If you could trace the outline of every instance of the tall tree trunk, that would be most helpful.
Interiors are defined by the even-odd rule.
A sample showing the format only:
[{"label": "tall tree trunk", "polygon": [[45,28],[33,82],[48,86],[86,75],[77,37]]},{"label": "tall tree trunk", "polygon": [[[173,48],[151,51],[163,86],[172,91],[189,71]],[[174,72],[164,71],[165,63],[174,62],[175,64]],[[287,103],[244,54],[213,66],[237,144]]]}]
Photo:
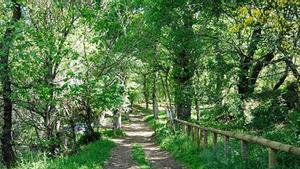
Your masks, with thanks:
[{"label": "tall tree trunk", "polygon": [[77,150],[77,144],[76,135],[75,128],[76,124],[75,124],[74,120],[71,119],[70,121],[71,131],[71,135],[73,142],[72,148],[72,152],[75,152],[76,154]]},{"label": "tall tree trunk", "polygon": [[49,112],[47,110],[45,113],[44,119],[45,133],[45,138],[49,140],[51,139],[52,135],[52,131],[51,120],[50,122],[51,118],[49,117],[51,117]]},{"label": "tall tree trunk", "polygon": [[[72,110],[69,106],[64,106],[64,110],[65,114],[64,116],[68,119],[68,124],[70,125],[71,129],[71,133],[72,145],[71,150],[72,148],[72,152],[76,153],[77,151],[77,147],[76,132],[75,130],[76,124],[74,120],[74,115],[72,114],[73,112],[71,114],[69,110],[73,111]],[[68,148],[68,144],[66,145],[65,146],[65,150],[69,149]],[[65,139],[69,139],[67,138],[69,137],[65,136]],[[65,103],[68,104],[70,103]],[[66,136],[67,134],[65,133]]]},{"label": "tall tree trunk", "polygon": [[194,74],[194,68],[191,64],[191,58],[184,49],[176,57],[174,64],[174,71],[175,91],[175,102],[177,115],[179,119],[188,120],[191,116],[191,110],[193,94],[192,78]]},{"label": "tall tree trunk", "polygon": [[55,154],[55,149],[58,147],[50,140],[56,139],[54,134],[55,128],[55,124],[52,123],[53,119],[51,118],[52,116],[53,111],[55,107],[53,100],[54,100],[54,90],[55,86],[54,83],[55,75],[53,71],[53,59],[50,57],[46,57],[44,62],[44,66],[47,71],[44,76],[44,85],[48,87],[50,90],[48,94],[49,94],[49,97],[50,101],[47,100],[47,104],[45,108],[43,113],[44,121],[44,126],[45,130],[44,137],[48,142],[49,140],[49,146],[48,144],[47,150],[50,156],[54,156]]},{"label": "tall tree trunk", "polygon": [[259,75],[263,68],[269,64],[272,59],[273,59],[275,55],[274,54],[272,50],[271,52],[270,52],[265,55],[264,54],[264,59],[256,63],[253,67],[250,75],[249,82],[249,94],[253,94],[254,93],[255,85],[257,81]]},{"label": "tall tree trunk", "polygon": [[246,98],[249,91],[249,84],[248,73],[250,68],[250,64],[252,61],[253,60],[249,57],[245,55],[242,55],[241,58],[240,64],[241,64],[239,76],[239,81],[237,87],[238,85],[238,92],[240,95],[242,99],[244,99]]},{"label": "tall tree trunk", "polygon": [[275,85],[274,84],[273,90],[277,90],[284,82],[288,75],[289,69],[288,65],[286,65],[285,71],[283,75]]},{"label": "tall tree trunk", "polygon": [[174,115],[174,108],[173,110],[171,95],[168,81],[169,77],[169,70],[167,70],[165,76],[165,78],[166,92],[168,100],[169,108],[172,114]]},{"label": "tall tree trunk", "polygon": [[149,109],[149,94],[148,87],[147,76],[145,73],[143,76],[143,91],[146,107],[146,109]]},{"label": "tall tree trunk", "polygon": [[173,76],[175,83],[175,101],[177,116],[180,119],[186,120],[190,119],[191,115],[191,109],[193,96],[194,94],[192,82],[192,78],[194,75],[195,69],[195,65],[193,56],[191,52],[192,51],[191,44],[194,37],[193,27],[193,15],[195,11],[192,11],[186,8],[182,17],[183,25],[179,28],[175,28],[179,31],[177,36],[178,42],[177,41],[174,49],[175,53],[175,57],[173,61]]},{"label": "tall tree trunk", "polygon": [[172,106],[172,102],[171,97],[169,90],[168,78],[169,74],[169,70],[168,70],[166,71],[165,72],[165,76],[161,75],[160,77],[161,77],[162,84],[165,96],[165,99],[167,103],[167,109],[170,114],[171,112],[171,116],[174,117],[174,110]]},{"label": "tall tree trunk", "polygon": [[19,4],[15,1],[13,1],[13,14],[11,22],[11,24],[6,30],[4,35],[3,40],[0,44],[0,61],[1,65],[0,67],[2,88],[3,92],[3,100],[4,104],[3,109],[3,116],[4,124],[2,128],[3,131],[1,139],[2,145],[2,151],[3,161],[7,167],[7,168],[11,168],[11,167],[15,162],[15,155],[13,150],[12,141],[12,111],[13,107],[11,98],[10,98],[12,93],[11,84],[10,74],[9,61],[9,52],[13,39],[13,35],[15,31],[15,24],[20,20],[21,16],[21,8]]},{"label": "tall tree trunk", "polygon": [[86,122],[87,126],[88,134],[94,135],[94,133],[95,133],[93,128],[92,125],[92,110],[89,104],[90,103],[86,103]]},{"label": "tall tree trunk", "polygon": [[238,92],[240,95],[242,99],[244,99],[248,97],[250,89],[250,79],[249,75],[251,67],[253,64],[253,59],[256,49],[257,51],[257,46],[260,40],[261,34],[261,28],[257,26],[253,31],[251,36],[250,43],[248,47],[247,54],[245,54],[241,51],[237,51],[240,56],[240,70],[238,88]]},{"label": "tall tree trunk", "polygon": [[157,88],[156,84],[157,86],[156,82],[157,84],[157,74],[155,71],[153,79],[152,95],[152,104],[153,108],[152,106],[154,118],[157,119],[158,117],[158,106],[156,92]]}]

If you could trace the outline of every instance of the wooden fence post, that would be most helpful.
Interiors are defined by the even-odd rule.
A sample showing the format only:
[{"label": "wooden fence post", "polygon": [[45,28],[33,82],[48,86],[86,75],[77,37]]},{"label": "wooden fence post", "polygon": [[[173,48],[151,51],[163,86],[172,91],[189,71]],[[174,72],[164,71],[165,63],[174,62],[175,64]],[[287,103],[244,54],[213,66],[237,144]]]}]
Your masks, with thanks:
[{"label": "wooden fence post", "polygon": [[171,122],[171,123],[173,131],[173,134],[176,134],[176,123],[173,119]]},{"label": "wooden fence post", "polygon": [[268,152],[269,164],[269,169],[274,168],[277,164],[276,151],[274,149],[270,148],[268,148]]},{"label": "wooden fence post", "polygon": [[204,129],[203,131],[203,135],[204,139],[203,137],[203,143],[204,147],[207,147],[207,130]]},{"label": "wooden fence post", "polygon": [[240,141],[241,145],[241,154],[243,159],[246,160],[248,159],[248,143],[246,141],[242,140]]},{"label": "wooden fence post", "polygon": [[228,136],[224,136],[224,151],[225,157],[228,157],[229,149],[229,137]]},{"label": "wooden fence post", "polygon": [[195,127],[193,126],[191,127],[192,133],[192,140],[194,144],[195,141]]},{"label": "wooden fence post", "polygon": [[181,132],[182,132],[182,127],[181,123],[177,122],[178,124],[178,131]]},{"label": "wooden fence post", "polygon": [[217,142],[217,133],[213,133],[213,146],[214,152],[216,150]]},{"label": "wooden fence post", "polygon": [[200,147],[201,136],[201,132],[200,128],[197,128],[197,146]]}]

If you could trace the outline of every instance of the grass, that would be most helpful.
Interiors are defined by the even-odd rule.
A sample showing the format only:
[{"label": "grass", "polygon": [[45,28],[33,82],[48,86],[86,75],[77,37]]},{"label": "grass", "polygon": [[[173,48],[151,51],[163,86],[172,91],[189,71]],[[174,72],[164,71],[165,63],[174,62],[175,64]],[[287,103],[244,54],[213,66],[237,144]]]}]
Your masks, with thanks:
[{"label": "grass", "polygon": [[132,156],[133,160],[137,163],[140,169],[149,169],[151,168],[150,165],[149,161],[145,158],[145,153],[141,145],[137,144],[134,144],[132,147]]},{"label": "grass", "polygon": [[72,169],[102,169],[102,167],[104,163],[109,157],[111,150],[115,147],[115,143],[109,140],[100,140],[87,145],[81,147],[81,151],[77,154],[72,156],[62,157],[58,157],[54,159],[50,159],[45,156],[46,155],[40,154],[34,154],[24,155],[21,160],[20,165],[14,169]]},{"label": "grass", "polygon": [[[169,151],[175,159],[183,164],[189,169],[245,169],[250,168],[263,169],[267,168],[268,163],[267,154],[267,149],[253,144],[249,144],[249,158],[248,162],[242,159],[239,152],[240,150],[240,145],[239,141],[234,139],[230,140],[230,153],[229,157],[225,158],[224,153],[223,140],[219,138],[217,148],[215,151],[211,147],[205,148],[198,148],[194,142],[190,138],[178,131],[174,133],[167,128],[165,124],[166,121],[163,117],[155,121],[152,115],[146,117],[147,124],[155,130],[155,138],[156,142],[160,145],[162,149]],[[299,169],[299,163],[295,162],[296,157],[292,157],[289,155],[292,159],[281,158],[288,155],[286,154],[278,153],[278,159],[280,166],[276,167],[276,169]],[[210,134],[209,137],[208,143],[210,146],[212,141]]]},{"label": "grass", "polygon": [[113,138],[120,138],[126,136],[126,133],[121,129],[115,129],[117,130],[109,129],[101,129],[101,133],[104,137]]}]

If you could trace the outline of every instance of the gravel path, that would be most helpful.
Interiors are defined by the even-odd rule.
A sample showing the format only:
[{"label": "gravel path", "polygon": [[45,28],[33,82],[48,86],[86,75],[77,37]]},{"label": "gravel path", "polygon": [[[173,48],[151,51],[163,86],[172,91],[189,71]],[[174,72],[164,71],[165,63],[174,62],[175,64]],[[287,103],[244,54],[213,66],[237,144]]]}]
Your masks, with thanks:
[{"label": "gravel path", "polygon": [[113,139],[119,145],[114,150],[110,158],[104,167],[104,169],[137,169],[139,168],[132,159],[131,154],[131,146],[136,143],[141,145],[145,151],[146,157],[151,163],[151,168],[156,169],[183,169],[166,151],[162,151],[158,146],[154,144],[151,138],[153,131],[148,128],[143,120],[143,117],[140,115],[130,115],[130,124],[123,125],[123,129],[126,133],[127,136],[121,139]]}]

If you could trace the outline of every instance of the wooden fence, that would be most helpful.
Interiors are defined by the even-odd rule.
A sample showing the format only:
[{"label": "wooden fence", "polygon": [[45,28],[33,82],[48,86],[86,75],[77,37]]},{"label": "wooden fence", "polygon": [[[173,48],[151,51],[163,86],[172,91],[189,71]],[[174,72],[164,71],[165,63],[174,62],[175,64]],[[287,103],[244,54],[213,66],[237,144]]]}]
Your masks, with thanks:
[{"label": "wooden fence", "polygon": [[247,160],[249,156],[248,153],[248,143],[252,143],[260,145],[265,147],[268,148],[268,164],[269,168],[273,168],[277,165],[276,152],[277,151],[281,151],[296,155],[300,155],[300,148],[274,141],[269,140],[264,138],[250,135],[220,130],[213,128],[205,127],[193,124],[182,120],[176,119],[174,119],[175,123],[181,126],[186,134],[190,134],[194,142],[195,140],[200,148],[201,141],[203,138],[203,146],[206,147],[208,146],[208,133],[209,131],[212,135],[212,145],[214,149],[216,148],[218,137],[218,135],[222,136],[224,140],[224,149],[225,157],[228,156],[229,150],[229,138],[234,138],[240,140],[241,147],[240,152],[241,150],[241,155],[244,160]]}]

